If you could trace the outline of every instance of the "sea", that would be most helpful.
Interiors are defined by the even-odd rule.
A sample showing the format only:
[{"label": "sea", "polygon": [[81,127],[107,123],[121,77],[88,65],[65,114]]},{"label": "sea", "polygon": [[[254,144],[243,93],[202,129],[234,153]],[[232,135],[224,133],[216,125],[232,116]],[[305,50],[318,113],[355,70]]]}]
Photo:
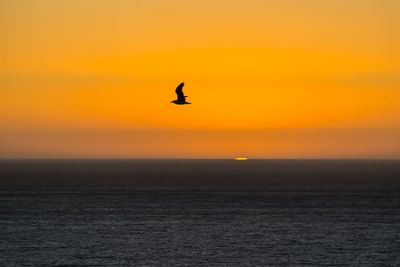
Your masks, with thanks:
[{"label": "sea", "polygon": [[224,160],[1,160],[0,165],[0,266],[400,266],[400,161],[392,160],[250,160],[246,161]]}]

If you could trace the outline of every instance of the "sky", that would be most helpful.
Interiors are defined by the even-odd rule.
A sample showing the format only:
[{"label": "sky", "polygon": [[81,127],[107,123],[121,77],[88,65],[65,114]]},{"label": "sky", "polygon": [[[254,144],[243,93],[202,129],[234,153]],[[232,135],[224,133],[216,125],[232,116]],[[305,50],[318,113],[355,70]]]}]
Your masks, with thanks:
[{"label": "sky", "polygon": [[[400,0],[205,0],[199,1],[167,0],[0,0],[0,142],[0,158],[231,158],[241,156],[253,158],[400,158],[400,56]],[[184,91],[192,105],[177,106],[170,103],[175,97],[174,89],[182,80],[186,84]]]}]

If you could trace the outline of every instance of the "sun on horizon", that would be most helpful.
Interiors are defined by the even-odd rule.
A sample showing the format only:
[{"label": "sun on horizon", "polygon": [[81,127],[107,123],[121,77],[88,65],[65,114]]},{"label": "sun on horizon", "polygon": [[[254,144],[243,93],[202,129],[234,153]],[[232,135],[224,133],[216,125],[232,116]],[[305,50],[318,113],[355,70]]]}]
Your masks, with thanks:
[{"label": "sun on horizon", "polygon": [[249,159],[245,157],[236,157],[235,160],[238,161],[246,161]]}]

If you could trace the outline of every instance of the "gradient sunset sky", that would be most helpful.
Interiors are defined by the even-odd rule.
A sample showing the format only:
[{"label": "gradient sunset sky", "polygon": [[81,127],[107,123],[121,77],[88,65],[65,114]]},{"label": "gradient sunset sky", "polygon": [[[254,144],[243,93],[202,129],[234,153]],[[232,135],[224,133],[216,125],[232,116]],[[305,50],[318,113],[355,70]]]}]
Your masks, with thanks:
[{"label": "gradient sunset sky", "polygon": [[[0,0],[0,158],[231,158],[239,156],[254,158],[400,158],[400,1],[396,0],[195,0]],[[178,106],[169,103],[175,96],[174,89],[182,81],[186,82],[185,93],[192,105]]]}]

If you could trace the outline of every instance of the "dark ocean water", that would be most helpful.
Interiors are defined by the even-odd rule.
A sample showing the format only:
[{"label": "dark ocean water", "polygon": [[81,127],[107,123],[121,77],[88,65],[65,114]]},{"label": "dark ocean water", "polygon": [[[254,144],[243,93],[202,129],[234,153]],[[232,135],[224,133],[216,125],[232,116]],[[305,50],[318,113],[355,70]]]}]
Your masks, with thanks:
[{"label": "dark ocean water", "polygon": [[143,160],[85,161],[0,161],[0,266],[297,266],[301,265],[334,266],[400,266],[400,161],[251,161],[241,162],[225,160]]}]

